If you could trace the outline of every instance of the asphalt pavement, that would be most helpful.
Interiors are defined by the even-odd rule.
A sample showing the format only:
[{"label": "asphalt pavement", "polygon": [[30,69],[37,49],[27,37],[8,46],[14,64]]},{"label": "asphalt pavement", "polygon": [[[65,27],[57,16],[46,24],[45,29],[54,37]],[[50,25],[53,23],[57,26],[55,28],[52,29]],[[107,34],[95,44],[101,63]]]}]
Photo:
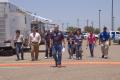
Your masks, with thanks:
[{"label": "asphalt pavement", "polygon": [[[120,45],[114,44],[111,45],[109,53],[109,58],[107,59],[102,59],[101,56],[101,50],[99,45],[98,44],[95,48],[95,53],[94,51],[95,57],[93,58],[91,58],[89,53],[89,49],[86,49],[86,44],[84,44],[83,47],[83,60],[68,59],[68,56],[67,47],[65,53],[63,53],[62,67],[60,68],[58,68],[54,67],[54,60],[52,59],[44,59],[45,52],[40,52],[39,55],[39,60],[37,61],[32,62],[31,59],[30,52],[26,52],[25,55],[25,60],[21,61],[16,61],[16,57],[15,55],[10,57],[0,57],[0,80],[120,80]],[[40,50],[44,50],[45,48],[45,46],[43,44],[41,47],[40,45]]]}]

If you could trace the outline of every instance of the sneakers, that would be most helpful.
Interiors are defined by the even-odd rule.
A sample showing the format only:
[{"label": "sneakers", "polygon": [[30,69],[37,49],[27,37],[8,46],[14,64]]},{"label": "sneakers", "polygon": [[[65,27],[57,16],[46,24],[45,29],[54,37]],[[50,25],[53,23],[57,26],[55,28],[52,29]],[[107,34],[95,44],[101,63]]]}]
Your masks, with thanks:
[{"label": "sneakers", "polygon": [[43,57],[46,59],[48,59],[48,57]]},{"label": "sneakers", "polygon": [[44,57],[44,59],[52,59],[54,57]]},{"label": "sneakers", "polygon": [[102,58],[107,59],[109,58],[107,57],[106,57],[103,55],[102,54]]}]

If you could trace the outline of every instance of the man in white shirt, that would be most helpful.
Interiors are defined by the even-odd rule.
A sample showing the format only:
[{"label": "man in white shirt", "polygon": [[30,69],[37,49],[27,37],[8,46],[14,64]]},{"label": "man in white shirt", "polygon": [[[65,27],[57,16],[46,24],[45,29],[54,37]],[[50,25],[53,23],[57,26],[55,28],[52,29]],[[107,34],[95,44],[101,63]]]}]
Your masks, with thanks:
[{"label": "man in white shirt", "polygon": [[18,62],[20,60],[19,53],[21,53],[21,60],[24,60],[24,56],[23,49],[22,44],[23,46],[23,42],[24,38],[23,40],[23,35],[20,34],[20,30],[16,30],[16,36],[14,37],[14,41],[16,50],[17,60]]},{"label": "man in white shirt", "polygon": [[29,37],[29,41],[31,48],[31,55],[32,61],[37,60],[38,60],[39,50],[39,44],[41,41],[41,37],[39,33],[35,31],[37,30],[34,28],[36,27],[32,28],[32,32]]}]

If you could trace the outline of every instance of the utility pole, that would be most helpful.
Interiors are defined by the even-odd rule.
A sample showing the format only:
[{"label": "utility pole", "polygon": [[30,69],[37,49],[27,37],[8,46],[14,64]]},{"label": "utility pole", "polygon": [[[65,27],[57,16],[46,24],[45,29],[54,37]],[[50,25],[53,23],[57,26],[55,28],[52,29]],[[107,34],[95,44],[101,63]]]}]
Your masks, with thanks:
[{"label": "utility pole", "polygon": [[62,23],[62,29],[64,32],[64,23]]},{"label": "utility pole", "polygon": [[87,28],[89,25],[89,20],[87,18],[86,23]]},{"label": "utility pole", "polygon": [[113,0],[112,1],[112,15],[111,24],[111,28],[113,32],[114,30],[114,4]]},{"label": "utility pole", "polygon": [[101,10],[99,10],[99,29],[101,33]]},{"label": "utility pole", "polygon": [[70,27],[68,22],[67,25],[67,29]]},{"label": "utility pole", "polygon": [[91,25],[92,29],[94,26],[94,22],[92,20]]},{"label": "utility pole", "polygon": [[77,20],[77,27],[79,28],[80,27],[79,22],[79,17]]}]

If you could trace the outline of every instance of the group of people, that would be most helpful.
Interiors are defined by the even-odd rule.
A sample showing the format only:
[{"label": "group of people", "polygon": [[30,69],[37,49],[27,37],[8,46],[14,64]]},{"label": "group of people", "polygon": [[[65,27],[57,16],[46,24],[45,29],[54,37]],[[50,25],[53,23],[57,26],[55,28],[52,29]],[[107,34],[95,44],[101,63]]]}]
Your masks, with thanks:
[{"label": "group of people", "polygon": [[[83,40],[84,38],[81,32],[81,29],[79,29],[75,32],[77,33],[69,32],[69,34],[67,39],[68,43],[68,47],[69,57],[70,59],[73,58],[73,54],[76,54],[76,59],[82,59],[82,55],[83,51],[82,46]],[[109,47],[111,44],[111,40],[109,32],[107,32],[107,28],[105,26],[103,29],[103,33],[102,31],[99,35],[99,45],[101,45],[102,58],[103,58],[107,59],[108,57],[108,53]],[[89,47],[91,57],[93,58],[94,56],[94,48],[96,45],[97,38],[96,38],[94,33],[92,32],[94,31],[91,31],[88,36],[87,38],[87,42],[86,46]]]},{"label": "group of people", "polygon": [[[54,27],[54,31],[50,32],[50,30],[47,31],[45,35],[45,44],[46,46],[45,59],[50,58],[48,57],[54,58],[55,64],[56,67],[60,67],[61,66],[62,56],[62,50],[66,47],[66,43],[68,47],[69,59],[72,59],[74,54],[76,55],[76,59],[78,60],[82,60],[83,46],[83,42],[84,36],[83,36],[80,28],[75,31],[77,32],[72,32],[71,30],[68,34],[67,41],[65,41],[64,34],[59,30],[59,26],[55,26],[57,27]],[[31,48],[31,59],[32,61],[36,61],[38,60],[39,52],[39,43],[41,42],[41,38],[40,34],[36,31],[36,28],[32,28],[32,31],[29,36],[29,45]],[[101,57],[107,59],[108,57],[109,44],[110,45],[111,45],[110,36],[108,32],[107,33],[107,29],[108,28],[104,27],[103,32],[100,33],[99,38],[99,44],[101,45],[101,49],[102,55]],[[22,47],[23,43],[23,35],[20,34],[20,30],[17,30],[16,33],[16,37],[15,35],[14,41],[16,49],[17,60],[20,60],[19,53],[21,53],[21,60],[24,60],[24,55]],[[94,56],[94,48],[96,44],[96,39],[94,34],[93,31],[91,31],[88,36],[87,39],[87,44],[85,45],[89,46],[90,52],[92,59]]]}]

